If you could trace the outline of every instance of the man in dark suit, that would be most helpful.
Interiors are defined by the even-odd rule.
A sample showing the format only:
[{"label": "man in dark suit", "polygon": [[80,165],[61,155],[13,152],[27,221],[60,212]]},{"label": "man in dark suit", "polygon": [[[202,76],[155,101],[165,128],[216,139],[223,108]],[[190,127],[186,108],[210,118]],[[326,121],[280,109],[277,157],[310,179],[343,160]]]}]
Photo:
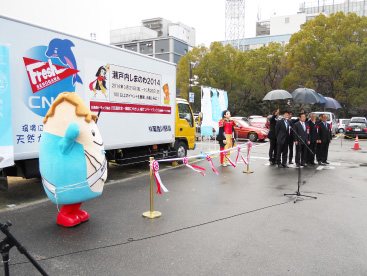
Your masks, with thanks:
[{"label": "man in dark suit", "polygon": [[[317,137],[316,148],[316,159],[319,165],[320,163],[321,165],[322,158],[321,141],[320,143]],[[319,114],[319,116],[316,122],[316,128],[317,134],[319,131],[319,123],[323,121],[323,114]]]},{"label": "man in dark suit", "polygon": [[[289,133],[290,138],[288,142],[288,148],[289,146],[288,153],[288,158],[289,164],[293,164],[292,159],[293,161],[293,157],[294,139],[294,134],[292,130],[290,130]],[[292,111],[289,111],[289,116],[290,126],[292,129],[294,122],[295,124],[298,120],[291,119],[293,115]]]},{"label": "man in dark suit", "polygon": [[316,126],[317,124],[317,120],[316,122],[317,117],[316,114],[311,114],[311,116],[307,122],[309,126],[309,140],[310,142],[309,147],[310,151],[307,152],[307,163],[310,165],[315,165],[315,154],[316,150],[317,132]]},{"label": "man in dark suit", "polygon": [[279,168],[288,168],[287,163],[288,144],[289,140],[289,123],[288,119],[289,113],[288,111],[284,111],[283,114],[283,118],[277,121],[276,124],[275,129],[275,133],[277,141],[277,159],[276,157],[277,164]]},{"label": "man in dark suit", "polygon": [[269,121],[270,123],[269,131],[268,136],[270,144],[269,151],[269,161],[271,165],[275,165],[276,164],[277,152],[277,146],[275,130],[277,119],[279,115],[279,109],[274,111],[273,110],[272,116]]},{"label": "man in dark suit", "polygon": [[310,143],[309,138],[309,127],[307,122],[305,122],[306,120],[306,115],[302,112],[299,117],[299,121],[298,122],[294,124],[294,140],[296,147],[296,152],[295,159],[296,165],[297,167],[302,166],[306,166],[306,163],[307,147]]},{"label": "man in dark suit", "polygon": [[324,114],[322,118],[322,122],[321,120],[318,125],[317,124],[318,128],[317,138],[319,146],[319,150],[320,160],[318,156],[318,163],[319,165],[324,164],[330,164],[327,162],[328,154],[328,149],[332,139],[332,135],[331,131],[330,126],[327,122],[327,115]]}]

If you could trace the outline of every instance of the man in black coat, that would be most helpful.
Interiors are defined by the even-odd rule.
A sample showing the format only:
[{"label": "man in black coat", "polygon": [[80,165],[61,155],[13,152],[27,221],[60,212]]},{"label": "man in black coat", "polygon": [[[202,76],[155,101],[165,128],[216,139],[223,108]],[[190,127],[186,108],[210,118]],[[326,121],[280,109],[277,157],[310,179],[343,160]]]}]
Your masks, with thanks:
[{"label": "man in black coat", "polygon": [[[319,165],[320,164],[321,164],[322,159],[321,154],[322,156],[321,147],[321,142],[320,144],[318,138],[317,137],[316,148],[316,159]],[[319,116],[316,122],[316,130],[318,134],[319,128],[319,123],[323,121],[322,118],[323,118],[323,114],[319,114]]]},{"label": "man in black coat", "polygon": [[321,164],[330,164],[327,162],[328,154],[328,149],[332,139],[332,133],[330,127],[330,126],[327,122],[327,115],[324,114],[322,118],[322,122],[321,120],[317,126],[318,126],[317,138],[319,145],[319,150],[320,158],[318,162],[319,166]]},{"label": "man in black coat", "polygon": [[306,115],[302,112],[299,117],[299,121],[298,122],[294,124],[294,140],[296,147],[296,152],[295,159],[296,165],[297,167],[302,166],[306,166],[307,147],[310,143],[309,138],[309,127],[307,122],[305,122],[306,120]]},{"label": "man in black coat", "polygon": [[288,144],[289,142],[289,123],[288,119],[289,113],[288,111],[284,111],[283,114],[283,119],[278,120],[276,123],[275,129],[275,133],[277,141],[277,159],[276,157],[277,164],[279,168],[288,168],[287,163]]},{"label": "man in black coat", "polygon": [[279,109],[274,111],[273,110],[272,116],[269,121],[270,123],[269,131],[268,135],[270,147],[269,148],[269,161],[271,165],[275,165],[276,164],[277,152],[277,142],[276,137],[275,130],[277,119],[279,115]]},{"label": "man in black coat", "polygon": [[315,165],[315,155],[316,151],[317,131],[316,127],[317,123],[317,120],[316,122],[317,117],[316,114],[311,114],[311,116],[307,122],[308,122],[309,128],[309,140],[310,142],[309,147],[310,151],[307,152],[307,163],[310,165]]},{"label": "man in black coat", "polygon": [[[295,135],[291,128],[290,130],[289,133],[290,138],[288,142],[289,149],[288,154],[289,152],[289,159],[288,157],[289,164],[293,164],[292,159],[293,161],[293,157],[294,141],[294,137]],[[293,128],[294,124],[300,120],[298,119],[291,119],[293,115],[293,114],[290,110],[289,113],[289,117],[290,127]]]}]

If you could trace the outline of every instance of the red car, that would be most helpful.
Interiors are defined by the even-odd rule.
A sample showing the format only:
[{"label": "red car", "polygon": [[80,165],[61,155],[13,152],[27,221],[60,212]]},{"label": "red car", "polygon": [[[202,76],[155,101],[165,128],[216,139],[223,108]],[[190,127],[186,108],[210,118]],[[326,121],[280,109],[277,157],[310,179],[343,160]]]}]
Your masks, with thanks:
[{"label": "red car", "polygon": [[252,126],[248,123],[241,119],[231,118],[235,121],[236,125],[234,128],[237,135],[237,138],[242,139],[248,139],[253,142],[255,142],[258,140],[262,141],[266,139],[268,135],[268,130],[265,128],[261,128]]},{"label": "red car", "polygon": [[254,126],[255,127],[263,128],[267,128],[266,123],[267,125],[267,118],[265,117],[255,117],[250,120],[249,121],[250,125]]}]

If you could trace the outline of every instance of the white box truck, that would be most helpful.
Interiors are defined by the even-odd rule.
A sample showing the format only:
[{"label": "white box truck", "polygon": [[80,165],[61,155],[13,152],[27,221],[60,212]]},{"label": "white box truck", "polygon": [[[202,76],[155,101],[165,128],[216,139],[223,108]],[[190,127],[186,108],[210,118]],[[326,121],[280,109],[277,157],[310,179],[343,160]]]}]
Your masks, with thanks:
[{"label": "white box truck", "polygon": [[[8,60],[8,81],[5,73],[0,72],[0,111],[11,98],[11,116],[0,116],[1,128],[10,128],[15,166],[4,167],[0,166],[2,181],[8,176],[21,176],[29,178],[38,176],[38,151],[43,129],[43,119],[49,107],[59,93],[66,91],[79,94],[96,115],[101,110],[98,125],[103,138],[108,160],[123,164],[147,161],[149,156],[161,158],[186,155],[186,151],[195,147],[195,124],[191,108],[186,100],[181,99],[176,101],[176,68],[175,64],[130,51],[69,35],[9,18],[0,16],[0,62]],[[6,82],[7,90],[1,89],[1,81]],[[6,93],[11,93],[10,97],[6,99]],[[4,122],[3,117],[9,118]],[[0,157],[2,147],[0,143]]]}]

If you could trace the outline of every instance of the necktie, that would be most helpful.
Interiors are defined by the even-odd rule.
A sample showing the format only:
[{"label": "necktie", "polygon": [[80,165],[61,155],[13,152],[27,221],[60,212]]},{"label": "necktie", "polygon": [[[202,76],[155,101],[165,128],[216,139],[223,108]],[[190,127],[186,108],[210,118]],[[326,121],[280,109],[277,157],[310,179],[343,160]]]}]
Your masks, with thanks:
[{"label": "necktie", "polygon": [[288,127],[287,121],[285,120],[284,120],[286,128]]},{"label": "necktie", "polygon": [[325,128],[327,128],[327,125],[324,121]]},{"label": "necktie", "polygon": [[305,124],[306,123],[302,122],[303,130],[306,131]]}]

